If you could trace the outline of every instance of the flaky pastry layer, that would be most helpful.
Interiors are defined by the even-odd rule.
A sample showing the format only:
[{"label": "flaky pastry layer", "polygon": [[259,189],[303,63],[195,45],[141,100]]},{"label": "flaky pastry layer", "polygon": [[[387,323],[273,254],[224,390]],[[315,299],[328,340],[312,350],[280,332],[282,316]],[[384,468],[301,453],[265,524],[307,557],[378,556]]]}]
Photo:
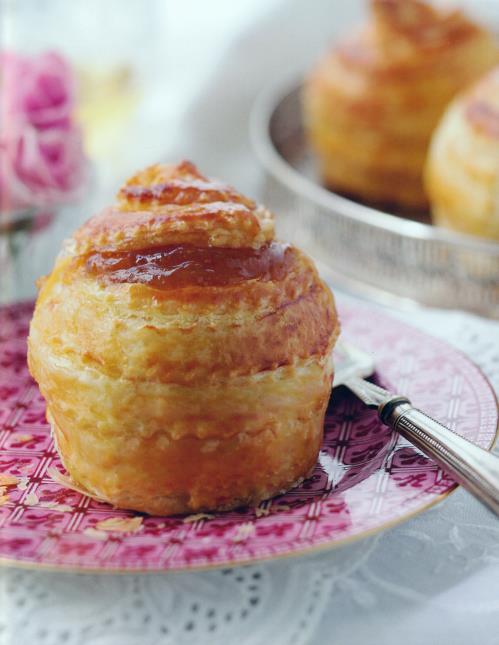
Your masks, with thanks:
[{"label": "flaky pastry layer", "polygon": [[[73,480],[96,497],[122,507],[157,514],[183,513],[201,510],[222,510],[258,501],[284,491],[307,475],[317,459],[333,372],[331,354],[339,329],[333,298],[308,257],[293,246],[274,247],[272,217],[231,188],[203,177],[190,163],[173,166],[154,166],[133,177],[120,191],[117,204],[83,226],[67,244],[51,275],[42,283],[29,335],[29,366],[47,402],[47,412],[61,457]],[[219,265],[236,272],[239,280],[202,280],[205,271],[214,272]],[[160,263],[178,248],[192,249],[178,267]],[[225,249],[241,249],[241,254],[231,251],[228,265],[210,264],[210,247],[221,258]],[[231,209],[210,219],[207,212],[219,212],[220,204],[231,204]],[[147,267],[138,280],[133,262]],[[147,283],[148,270],[155,274],[154,287]],[[106,256],[106,264],[93,261],[99,253]],[[184,273],[184,280],[174,281],[175,271]],[[186,226],[181,236],[177,225],[181,219]],[[245,219],[232,206],[246,209]],[[272,270],[274,262],[281,262],[284,269]],[[244,249],[262,249],[258,254]],[[150,224],[157,215],[158,226]]]},{"label": "flaky pastry layer", "polygon": [[135,175],[119,191],[117,204],[90,219],[75,235],[76,253],[82,254],[93,251],[138,249],[166,244],[190,244],[198,246],[241,247],[258,247],[274,238],[273,217],[269,211],[241,195],[232,188],[219,182],[210,180],[200,173],[191,162],[183,162],[177,166],[157,164]]}]

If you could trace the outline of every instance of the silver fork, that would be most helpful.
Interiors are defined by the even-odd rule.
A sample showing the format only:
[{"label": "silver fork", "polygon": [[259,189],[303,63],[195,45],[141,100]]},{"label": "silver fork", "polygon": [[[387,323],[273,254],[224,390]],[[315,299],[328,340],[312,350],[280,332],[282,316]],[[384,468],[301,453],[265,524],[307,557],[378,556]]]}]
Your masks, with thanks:
[{"label": "silver fork", "polygon": [[374,371],[375,364],[369,355],[356,347],[341,341],[335,351],[335,368],[334,387],[344,385],[366,405],[377,410],[381,421],[399,433],[436,462],[459,483],[499,516],[499,458],[468,441],[413,406],[407,397],[392,393],[366,380]]}]

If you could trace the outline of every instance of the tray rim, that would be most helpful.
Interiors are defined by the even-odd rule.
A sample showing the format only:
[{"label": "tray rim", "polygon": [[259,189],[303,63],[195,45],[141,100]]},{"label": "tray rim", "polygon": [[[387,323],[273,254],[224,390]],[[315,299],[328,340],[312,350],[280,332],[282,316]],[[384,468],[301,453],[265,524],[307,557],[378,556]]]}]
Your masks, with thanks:
[{"label": "tray rim", "polygon": [[461,250],[476,252],[484,252],[492,256],[499,256],[499,242],[452,231],[444,228],[409,220],[379,209],[359,203],[328,190],[296,170],[277,150],[270,134],[271,120],[280,106],[292,95],[298,93],[303,86],[303,76],[290,79],[264,87],[254,102],[250,113],[249,128],[250,141],[257,158],[268,173],[291,192],[299,197],[304,197],[323,208],[370,227],[408,238],[436,243],[448,244]]}]

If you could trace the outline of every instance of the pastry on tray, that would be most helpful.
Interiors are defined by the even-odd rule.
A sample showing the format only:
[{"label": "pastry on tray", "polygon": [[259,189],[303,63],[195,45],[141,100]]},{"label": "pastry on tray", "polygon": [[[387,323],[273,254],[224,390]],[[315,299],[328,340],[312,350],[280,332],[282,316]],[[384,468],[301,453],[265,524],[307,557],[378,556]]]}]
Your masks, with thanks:
[{"label": "pastry on tray", "polygon": [[66,243],[51,274],[42,281],[29,335],[29,367],[47,403],[47,414],[61,459],[75,484],[97,498],[118,506],[154,514],[167,514],[231,509],[244,504],[253,504],[294,487],[310,473],[316,462],[323,433],[323,421],[332,383],[332,352],[339,328],[333,297],[310,259],[298,249],[275,239],[272,214],[229,186],[205,177],[190,162],[175,165],[156,165],[136,174],[120,189],[116,203],[88,221]]},{"label": "pastry on tray", "polygon": [[434,222],[459,232],[491,238],[499,241],[499,66],[460,96],[450,105],[434,135],[430,149],[425,174],[427,190],[431,203]]},{"label": "pastry on tray", "polygon": [[303,100],[305,125],[312,146],[315,151],[323,181],[330,188],[368,202],[404,209],[419,210],[427,206],[422,179],[424,163],[431,134],[446,106],[456,93],[499,61],[499,51],[493,35],[457,10],[435,8],[419,0],[370,0],[371,17],[368,23],[345,36],[309,75],[304,88]]}]

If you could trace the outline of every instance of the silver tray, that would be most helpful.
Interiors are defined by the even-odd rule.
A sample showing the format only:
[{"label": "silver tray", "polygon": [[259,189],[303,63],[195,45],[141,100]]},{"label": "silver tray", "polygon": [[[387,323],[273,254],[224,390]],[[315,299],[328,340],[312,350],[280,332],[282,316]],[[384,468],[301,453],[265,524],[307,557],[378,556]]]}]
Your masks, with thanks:
[{"label": "silver tray", "polygon": [[421,222],[401,217],[356,202],[329,191],[320,185],[303,132],[300,103],[300,85],[291,89],[266,91],[256,102],[251,117],[251,137],[256,154],[266,170],[262,201],[277,214],[278,235],[298,244],[316,258],[339,286],[368,297],[383,301],[397,300],[397,304],[416,302],[437,307],[465,309],[499,319],[499,243],[456,233]]}]

